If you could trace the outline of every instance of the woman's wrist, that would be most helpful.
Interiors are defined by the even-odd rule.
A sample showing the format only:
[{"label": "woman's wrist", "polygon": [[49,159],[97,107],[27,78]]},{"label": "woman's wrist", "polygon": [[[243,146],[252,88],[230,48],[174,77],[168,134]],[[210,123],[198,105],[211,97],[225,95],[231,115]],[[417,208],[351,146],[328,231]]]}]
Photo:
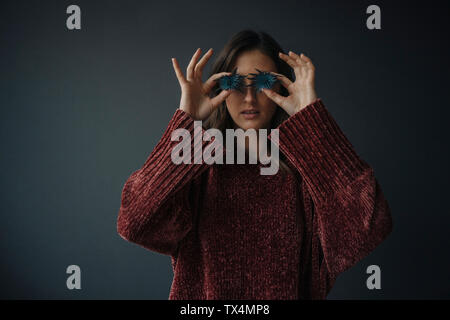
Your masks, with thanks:
[{"label": "woman's wrist", "polygon": [[294,112],[289,116],[291,116],[302,110],[308,106],[309,105],[315,102],[318,98],[316,93],[315,92],[311,92],[308,96],[303,99],[302,100],[297,108],[294,109]]}]

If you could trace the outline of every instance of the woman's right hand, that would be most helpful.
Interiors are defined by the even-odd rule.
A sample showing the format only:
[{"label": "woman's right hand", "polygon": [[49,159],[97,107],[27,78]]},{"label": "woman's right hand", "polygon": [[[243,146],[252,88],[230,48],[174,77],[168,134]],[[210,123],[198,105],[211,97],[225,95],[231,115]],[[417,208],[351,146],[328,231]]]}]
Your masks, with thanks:
[{"label": "woman's right hand", "polygon": [[225,75],[231,75],[231,72],[223,72],[214,74],[204,83],[202,83],[202,74],[203,68],[211,56],[213,52],[212,48],[204,55],[198,63],[197,62],[202,50],[199,47],[194,54],[187,68],[187,77],[184,76],[180,68],[177,59],[172,57],[172,63],[182,91],[179,108],[189,114],[194,120],[204,120],[226,99],[231,92],[231,90],[223,90],[220,94],[213,98],[209,98],[208,94],[215,85],[216,84],[216,80]]}]

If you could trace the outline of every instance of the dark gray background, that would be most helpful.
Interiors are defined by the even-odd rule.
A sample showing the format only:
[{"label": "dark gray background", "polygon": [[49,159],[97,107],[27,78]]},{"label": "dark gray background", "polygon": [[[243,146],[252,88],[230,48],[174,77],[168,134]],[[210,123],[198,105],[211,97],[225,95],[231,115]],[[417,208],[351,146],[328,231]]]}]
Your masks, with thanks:
[{"label": "dark gray background", "polygon": [[[449,55],[447,26],[448,6],[444,1],[427,1],[425,6],[403,1],[292,1],[96,1],[3,1],[1,5],[1,57],[0,61],[1,151],[0,298],[64,299],[167,299],[173,275],[169,257],[155,253],[123,240],[116,232],[116,222],[123,185],[130,174],[141,166],[161,136],[178,105],[181,93],[170,58],[177,57],[184,70],[196,48],[215,49],[214,58],[231,35],[245,28],[264,30],[273,36],[286,51],[305,52],[315,63],[317,93],[362,157],[372,166],[392,209],[394,230],[387,240],[365,259],[339,277],[328,299],[361,299],[450,298],[450,288],[448,179],[449,175],[448,129]],[[82,13],[82,30],[66,30],[66,7],[71,4],[80,5]],[[371,264],[380,265],[382,273],[382,290],[367,290],[365,268]],[[381,7],[382,29],[373,31],[366,29],[366,7],[374,3]],[[81,266],[82,290],[66,289],[66,267],[72,264]]]}]

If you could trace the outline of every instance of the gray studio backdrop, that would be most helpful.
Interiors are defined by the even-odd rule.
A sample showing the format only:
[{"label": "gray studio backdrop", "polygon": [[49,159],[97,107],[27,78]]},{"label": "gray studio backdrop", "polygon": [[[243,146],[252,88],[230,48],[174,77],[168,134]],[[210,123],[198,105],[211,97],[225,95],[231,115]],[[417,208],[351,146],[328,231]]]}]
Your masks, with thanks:
[{"label": "gray studio backdrop", "polygon": [[[339,277],[328,299],[363,299],[450,298],[448,245],[449,239],[448,180],[449,176],[448,129],[448,36],[444,17],[449,7],[443,2],[432,2],[419,7],[407,2],[367,1],[113,1],[2,1],[0,58],[1,152],[0,297],[6,299],[167,299],[173,275],[169,257],[146,250],[121,238],[116,231],[116,222],[123,185],[131,172],[141,167],[161,136],[178,105],[181,92],[169,58],[177,57],[184,70],[197,47],[215,49],[214,58],[231,35],[245,28],[267,31],[286,49],[311,56],[316,68],[316,89],[326,106],[362,157],[372,166],[392,209],[394,230],[387,240],[365,259]],[[381,7],[381,31],[366,28],[366,9],[372,3]],[[380,265],[382,290],[368,290],[366,268],[372,264]],[[66,9],[71,3],[81,7],[81,30],[68,30]],[[68,290],[66,269],[70,264],[81,267],[81,290]]]}]

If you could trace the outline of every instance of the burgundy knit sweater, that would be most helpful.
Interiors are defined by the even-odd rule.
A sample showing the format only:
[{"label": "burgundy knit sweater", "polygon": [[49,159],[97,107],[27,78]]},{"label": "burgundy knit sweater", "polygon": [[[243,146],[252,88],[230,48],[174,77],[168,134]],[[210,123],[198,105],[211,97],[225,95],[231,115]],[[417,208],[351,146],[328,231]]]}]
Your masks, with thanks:
[{"label": "burgundy knit sweater", "polygon": [[[171,160],[171,150],[179,141],[171,141],[171,133],[178,128],[188,129],[194,142],[194,120],[186,113],[177,109],[164,134],[142,167],[131,174],[124,186],[117,223],[117,230],[120,236],[149,250],[171,256],[174,277],[168,299],[325,299],[339,274],[356,264],[382,242],[392,230],[392,219],[388,204],[370,166],[356,154],[353,147],[319,98],[315,101],[279,125],[279,149],[286,157],[291,174],[280,169],[276,175],[260,175],[260,164],[186,164],[174,164]],[[212,141],[203,141],[203,150]]]}]

